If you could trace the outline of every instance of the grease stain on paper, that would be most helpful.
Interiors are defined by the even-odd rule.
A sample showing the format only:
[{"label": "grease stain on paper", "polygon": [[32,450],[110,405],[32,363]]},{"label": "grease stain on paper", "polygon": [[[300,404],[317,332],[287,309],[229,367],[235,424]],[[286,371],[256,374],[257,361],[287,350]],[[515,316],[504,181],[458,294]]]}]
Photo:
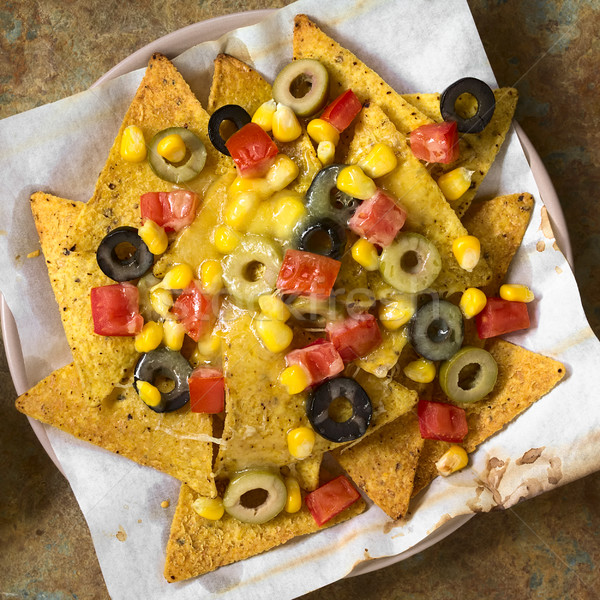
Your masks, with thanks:
[{"label": "grease stain on paper", "polygon": [[116,534],[115,536],[119,541],[124,542],[127,540],[127,535],[122,525],[119,525],[119,530]]}]

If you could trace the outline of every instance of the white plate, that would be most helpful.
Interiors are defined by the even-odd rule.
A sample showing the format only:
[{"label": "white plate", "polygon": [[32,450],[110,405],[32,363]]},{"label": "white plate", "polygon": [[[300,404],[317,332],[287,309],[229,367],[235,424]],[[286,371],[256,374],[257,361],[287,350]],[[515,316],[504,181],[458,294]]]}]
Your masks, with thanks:
[{"label": "white plate", "polygon": [[[275,11],[267,9],[233,14],[215,18],[190,25],[158,39],[130,55],[110,70],[94,83],[92,87],[136,69],[144,67],[153,53],[160,52],[171,59],[193,46],[202,42],[215,40],[224,34],[234,29],[255,24]],[[515,128],[539,189],[541,198],[547,207],[550,215],[557,242],[570,265],[574,265],[567,227],[558,197],[541,159],[521,127],[515,123]],[[9,369],[18,395],[24,393],[28,387],[21,347],[15,322],[6,302],[0,293],[0,315],[3,337]],[[440,541],[466,523],[474,515],[462,515],[447,522],[422,541],[406,551],[397,555],[361,563],[351,572],[352,576],[374,571],[413,556]],[[29,422],[43,447],[57,467],[64,475],[64,471],[53,450],[43,425],[30,417]]]}]

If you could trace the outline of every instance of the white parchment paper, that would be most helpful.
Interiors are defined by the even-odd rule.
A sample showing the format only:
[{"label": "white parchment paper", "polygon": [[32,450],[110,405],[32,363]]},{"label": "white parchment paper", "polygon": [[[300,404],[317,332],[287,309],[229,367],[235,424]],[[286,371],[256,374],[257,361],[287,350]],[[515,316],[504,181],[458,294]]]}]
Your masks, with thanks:
[{"label": "white parchment paper", "polygon": [[[455,516],[516,502],[599,469],[600,409],[598,403],[600,346],[585,319],[576,285],[568,264],[541,227],[543,209],[538,190],[515,133],[511,132],[480,193],[480,197],[527,191],[537,198],[532,219],[523,243],[509,274],[509,280],[530,285],[537,297],[531,308],[532,329],[509,336],[510,341],[565,362],[568,374],[563,383],[503,431],[489,440],[472,456],[472,467],[448,479],[438,478],[416,501],[410,519],[395,525],[376,507],[340,526],[293,541],[277,549],[188,582],[167,585],[162,576],[165,547],[179,489],[178,481],[47,427],[48,434],[88,522],[109,591],[113,599],[220,598],[247,600],[273,597],[292,598],[345,576],[361,561],[405,552]],[[71,360],[42,257],[27,259],[26,255],[39,247],[28,200],[31,193],[40,190],[83,202],[90,197],[121,120],[143,74],[139,70],[94,89],[0,122],[0,147],[2,151],[3,196],[0,206],[1,289],[17,321],[29,384],[33,384]],[[201,100],[206,99],[215,55],[222,50],[250,63],[271,80],[292,55],[291,34],[294,13],[306,13],[401,92],[437,92],[466,74],[496,84],[465,0],[329,0],[302,0],[279,11],[260,25],[236,31],[218,41],[192,48],[174,61]],[[518,459],[533,448],[540,457],[534,462]],[[168,498],[172,505],[165,509],[159,505]]]}]

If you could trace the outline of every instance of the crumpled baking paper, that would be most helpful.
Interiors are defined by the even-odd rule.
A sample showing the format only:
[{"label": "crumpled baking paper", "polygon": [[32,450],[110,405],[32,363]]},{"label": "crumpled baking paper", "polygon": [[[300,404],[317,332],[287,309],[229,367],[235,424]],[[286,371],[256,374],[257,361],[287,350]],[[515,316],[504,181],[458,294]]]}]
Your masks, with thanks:
[{"label": "crumpled baking paper", "polygon": [[[508,279],[529,285],[537,297],[531,307],[532,329],[509,336],[510,341],[564,362],[569,373],[559,386],[505,429],[482,445],[472,457],[471,467],[447,479],[439,478],[415,501],[410,518],[394,524],[375,506],[353,520],[317,534],[299,538],[279,548],[187,582],[168,584],[163,580],[164,551],[180,485],[176,480],[46,427],[48,435],[87,520],[110,595],[115,599],[174,599],[219,598],[247,600],[269,597],[293,598],[343,577],[365,560],[400,554],[457,525],[454,517],[501,506],[505,507],[599,469],[600,407],[595,399],[600,385],[600,345],[586,321],[572,272],[552,238],[536,184],[513,130],[480,191],[479,197],[528,191],[537,198],[531,222]],[[82,94],[0,121],[0,144],[3,156],[3,197],[0,206],[1,287],[18,325],[28,381],[30,386],[71,360],[42,258],[25,258],[39,246],[27,199],[32,192],[41,190],[75,200],[87,200],[143,72],[137,71]],[[271,80],[292,55],[292,17],[300,11],[315,19],[325,30],[402,92],[437,92],[466,74],[496,84],[465,0],[329,0],[302,0],[279,11],[260,25],[233,32],[222,39],[192,48],[174,61],[201,100],[206,100],[215,55],[221,50],[250,63]],[[168,499],[171,507],[161,508],[161,502]]]}]

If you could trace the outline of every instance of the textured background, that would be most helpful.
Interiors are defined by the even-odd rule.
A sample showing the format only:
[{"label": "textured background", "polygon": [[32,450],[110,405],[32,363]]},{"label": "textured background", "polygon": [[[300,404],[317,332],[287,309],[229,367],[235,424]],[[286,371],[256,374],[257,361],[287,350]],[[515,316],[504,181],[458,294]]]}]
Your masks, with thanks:
[{"label": "textured background", "polygon": [[[518,87],[520,96],[517,118],[541,155],[559,195],[568,226],[575,258],[575,271],[586,312],[597,336],[600,332],[600,265],[599,156],[594,150],[600,145],[600,104],[598,100],[600,60],[600,6],[597,0],[468,0],[499,84]],[[440,544],[403,562],[371,574],[339,582],[305,596],[306,600],[372,598],[425,600],[435,598],[463,600],[528,598],[553,599],[599,597],[600,535],[600,474],[595,474],[505,511],[479,515]],[[209,0],[184,3],[170,0],[84,2],[80,0],[0,0],[0,119],[86,89],[105,72],[136,49],[161,36],[197,21],[243,10],[277,7],[290,3],[283,0]],[[31,598],[49,600],[108,598],[87,528],[69,486],[44,453],[24,417],[12,408],[15,397],[3,349],[0,352],[0,598]]]}]

